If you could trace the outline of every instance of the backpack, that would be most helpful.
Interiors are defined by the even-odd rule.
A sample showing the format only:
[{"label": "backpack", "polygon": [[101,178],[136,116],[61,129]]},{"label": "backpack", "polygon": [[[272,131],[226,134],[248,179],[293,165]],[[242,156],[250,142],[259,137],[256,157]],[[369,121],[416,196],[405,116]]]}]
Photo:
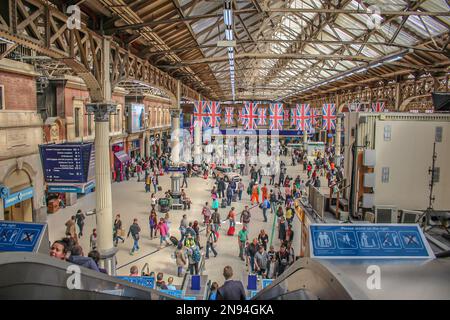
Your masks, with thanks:
[{"label": "backpack", "polygon": [[201,254],[198,248],[195,248],[192,253],[192,257],[195,263],[196,261],[196,263],[200,262],[201,258]]}]

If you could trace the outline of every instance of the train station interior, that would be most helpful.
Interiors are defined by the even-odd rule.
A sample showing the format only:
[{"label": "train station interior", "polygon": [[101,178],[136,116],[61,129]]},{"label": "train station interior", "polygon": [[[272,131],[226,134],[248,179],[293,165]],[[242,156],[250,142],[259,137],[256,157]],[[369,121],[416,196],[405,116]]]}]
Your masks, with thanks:
[{"label": "train station interior", "polygon": [[449,300],[450,294],[450,6],[446,0],[2,0],[0,5],[0,300]]}]

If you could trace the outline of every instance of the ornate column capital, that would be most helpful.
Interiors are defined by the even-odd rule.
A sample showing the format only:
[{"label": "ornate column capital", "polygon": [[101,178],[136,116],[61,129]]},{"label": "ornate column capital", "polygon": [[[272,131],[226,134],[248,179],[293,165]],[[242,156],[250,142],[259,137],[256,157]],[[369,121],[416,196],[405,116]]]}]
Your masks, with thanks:
[{"label": "ornate column capital", "polygon": [[117,108],[117,104],[112,102],[99,102],[97,103],[90,103],[86,104],[86,109],[87,113],[93,113],[95,116],[95,121],[98,122],[108,122],[109,120],[110,113],[112,113],[116,112]]},{"label": "ornate column capital", "polygon": [[170,110],[171,117],[174,118],[179,118],[180,116],[181,110],[177,109],[172,109],[174,110]]}]

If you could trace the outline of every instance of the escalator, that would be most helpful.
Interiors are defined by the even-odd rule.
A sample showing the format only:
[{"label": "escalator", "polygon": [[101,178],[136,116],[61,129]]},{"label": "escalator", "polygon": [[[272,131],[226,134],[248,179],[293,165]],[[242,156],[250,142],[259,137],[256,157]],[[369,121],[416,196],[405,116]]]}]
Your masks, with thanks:
[{"label": "escalator", "polygon": [[259,292],[252,300],[376,300],[380,299],[387,300],[407,300],[450,299],[450,258],[444,258],[425,260],[380,260],[352,259],[332,260],[303,258],[298,260],[269,286]]},{"label": "escalator", "polygon": [[[12,252],[1,252],[0,257],[0,300],[15,299],[42,300],[40,299],[75,300],[81,299],[86,300],[96,299],[109,300],[174,300],[175,298],[155,290],[146,288],[114,277],[56,259],[43,254]],[[81,273],[73,273],[74,268]]]}]

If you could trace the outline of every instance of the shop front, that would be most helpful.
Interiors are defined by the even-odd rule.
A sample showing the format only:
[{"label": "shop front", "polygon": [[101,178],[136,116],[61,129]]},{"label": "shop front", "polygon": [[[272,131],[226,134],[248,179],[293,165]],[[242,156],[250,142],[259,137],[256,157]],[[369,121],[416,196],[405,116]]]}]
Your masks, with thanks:
[{"label": "shop front", "polygon": [[134,139],[136,140],[131,140],[130,143],[129,151],[128,153],[130,157],[136,159],[141,157],[141,146],[140,139]]},{"label": "shop front", "polygon": [[2,196],[4,212],[4,220],[16,221],[33,222],[33,205],[34,189],[31,184],[31,180],[25,170],[17,170],[8,176],[2,187]]},{"label": "shop front", "polygon": [[123,181],[124,179],[124,171],[125,173],[124,167],[131,159],[124,149],[124,144],[122,143],[117,143],[112,146],[112,150],[114,157],[114,161],[113,180],[117,182]]}]

